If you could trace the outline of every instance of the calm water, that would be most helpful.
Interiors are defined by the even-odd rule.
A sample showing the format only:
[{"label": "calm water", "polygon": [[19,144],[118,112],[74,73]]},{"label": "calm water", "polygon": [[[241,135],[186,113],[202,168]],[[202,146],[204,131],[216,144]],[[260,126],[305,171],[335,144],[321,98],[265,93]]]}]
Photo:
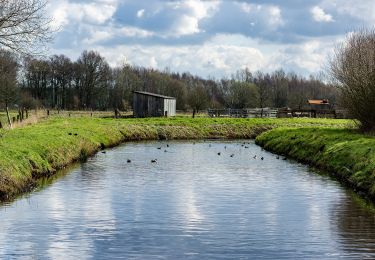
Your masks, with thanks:
[{"label": "calm water", "polygon": [[[0,258],[51,259],[111,259],[115,258],[130,259],[327,259],[347,258],[352,259],[375,258],[375,211],[329,178],[310,172],[308,168],[299,164],[282,160],[252,144],[242,147],[240,141],[230,142],[184,142],[167,142],[130,143],[97,155],[44,188],[14,202],[0,207]],[[157,159],[157,163],[151,163],[151,159]],[[128,157],[133,162],[127,163]]]}]

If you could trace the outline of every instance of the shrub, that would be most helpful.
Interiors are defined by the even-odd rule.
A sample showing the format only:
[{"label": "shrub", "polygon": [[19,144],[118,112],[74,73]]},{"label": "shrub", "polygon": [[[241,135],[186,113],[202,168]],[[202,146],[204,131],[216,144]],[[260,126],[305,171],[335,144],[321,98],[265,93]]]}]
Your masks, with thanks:
[{"label": "shrub", "polygon": [[375,42],[375,29],[369,30],[362,29],[350,34],[342,45],[338,46],[335,50],[334,56],[331,58],[329,66],[331,75],[336,82],[341,92],[342,104],[348,111],[353,118],[358,120],[363,131],[375,131]]}]

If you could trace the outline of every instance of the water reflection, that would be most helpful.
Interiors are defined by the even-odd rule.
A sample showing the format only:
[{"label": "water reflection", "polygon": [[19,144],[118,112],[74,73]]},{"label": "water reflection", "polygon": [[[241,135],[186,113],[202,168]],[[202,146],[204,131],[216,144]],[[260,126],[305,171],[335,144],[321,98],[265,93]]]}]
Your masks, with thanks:
[{"label": "water reflection", "polygon": [[[168,143],[146,143],[132,143],[110,150],[105,154],[99,154],[50,185],[44,182],[44,188],[28,197],[0,208],[0,258],[49,258],[56,259],[77,258],[81,259],[90,258],[102,259],[113,258],[151,259],[159,258],[174,259],[179,258],[202,259],[246,259],[251,258],[274,259],[299,259],[374,258],[375,221],[373,207],[365,207],[335,182],[326,177],[315,174],[299,164],[281,160],[252,144],[247,150],[238,142],[202,142],[194,145],[188,142],[170,142],[167,153],[156,148]],[[253,159],[254,155],[263,156],[265,160]],[[150,163],[157,157],[158,163]],[[133,162],[127,163],[128,157]]]},{"label": "water reflection", "polygon": [[331,217],[332,225],[334,226],[340,241],[340,246],[342,250],[353,256],[360,258],[374,258],[375,254],[375,211],[372,205],[360,198],[355,194],[348,193],[348,195],[352,197],[352,199],[343,199],[338,203],[334,204],[331,209]]}]

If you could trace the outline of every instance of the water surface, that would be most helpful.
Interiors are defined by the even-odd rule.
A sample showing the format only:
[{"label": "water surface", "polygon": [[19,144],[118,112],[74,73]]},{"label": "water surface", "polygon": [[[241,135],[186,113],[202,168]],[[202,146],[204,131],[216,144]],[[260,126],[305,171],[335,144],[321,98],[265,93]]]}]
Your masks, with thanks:
[{"label": "water surface", "polygon": [[116,259],[289,259],[354,259],[375,258],[375,210],[328,177],[311,172],[306,166],[279,158],[252,143],[243,145],[243,141],[207,141],[203,142],[165,142],[131,143],[100,153],[40,190],[9,204],[0,207],[0,258],[49,259]]}]

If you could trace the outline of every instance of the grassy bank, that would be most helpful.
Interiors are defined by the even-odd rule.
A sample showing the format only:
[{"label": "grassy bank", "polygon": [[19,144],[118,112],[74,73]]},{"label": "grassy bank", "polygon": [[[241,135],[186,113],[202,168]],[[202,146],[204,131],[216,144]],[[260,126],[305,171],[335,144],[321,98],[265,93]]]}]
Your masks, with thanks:
[{"label": "grassy bank", "polygon": [[312,119],[236,119],[182,118],[166,119],[162,118],[140,119],[118,119],[53,117],[47,120],[28,126],[11,130],[1,129],[0,134],[0,199],[8,198],[30,189],[34,184],[37,178],[49,175],[77,160],[83,160],[103,148],[113,146],[125,141],[134,140],[180,139],[227,138],[253,138],[265,131],[279,126],[298,127],[344,127],[348,126],[348,121],[342,120]]},{"label": "grassy bank", "polygon": [[358,134],[355,130],[332,128],[300,128],[296,129],[284,128],[278,128],[264,133],[256,138],[256,142],[268,150],[291,157],[319,168],[326,170],[340,180],[348,184],[356,190],[361,192],[373,199],[375,198],[375,137]]}]

